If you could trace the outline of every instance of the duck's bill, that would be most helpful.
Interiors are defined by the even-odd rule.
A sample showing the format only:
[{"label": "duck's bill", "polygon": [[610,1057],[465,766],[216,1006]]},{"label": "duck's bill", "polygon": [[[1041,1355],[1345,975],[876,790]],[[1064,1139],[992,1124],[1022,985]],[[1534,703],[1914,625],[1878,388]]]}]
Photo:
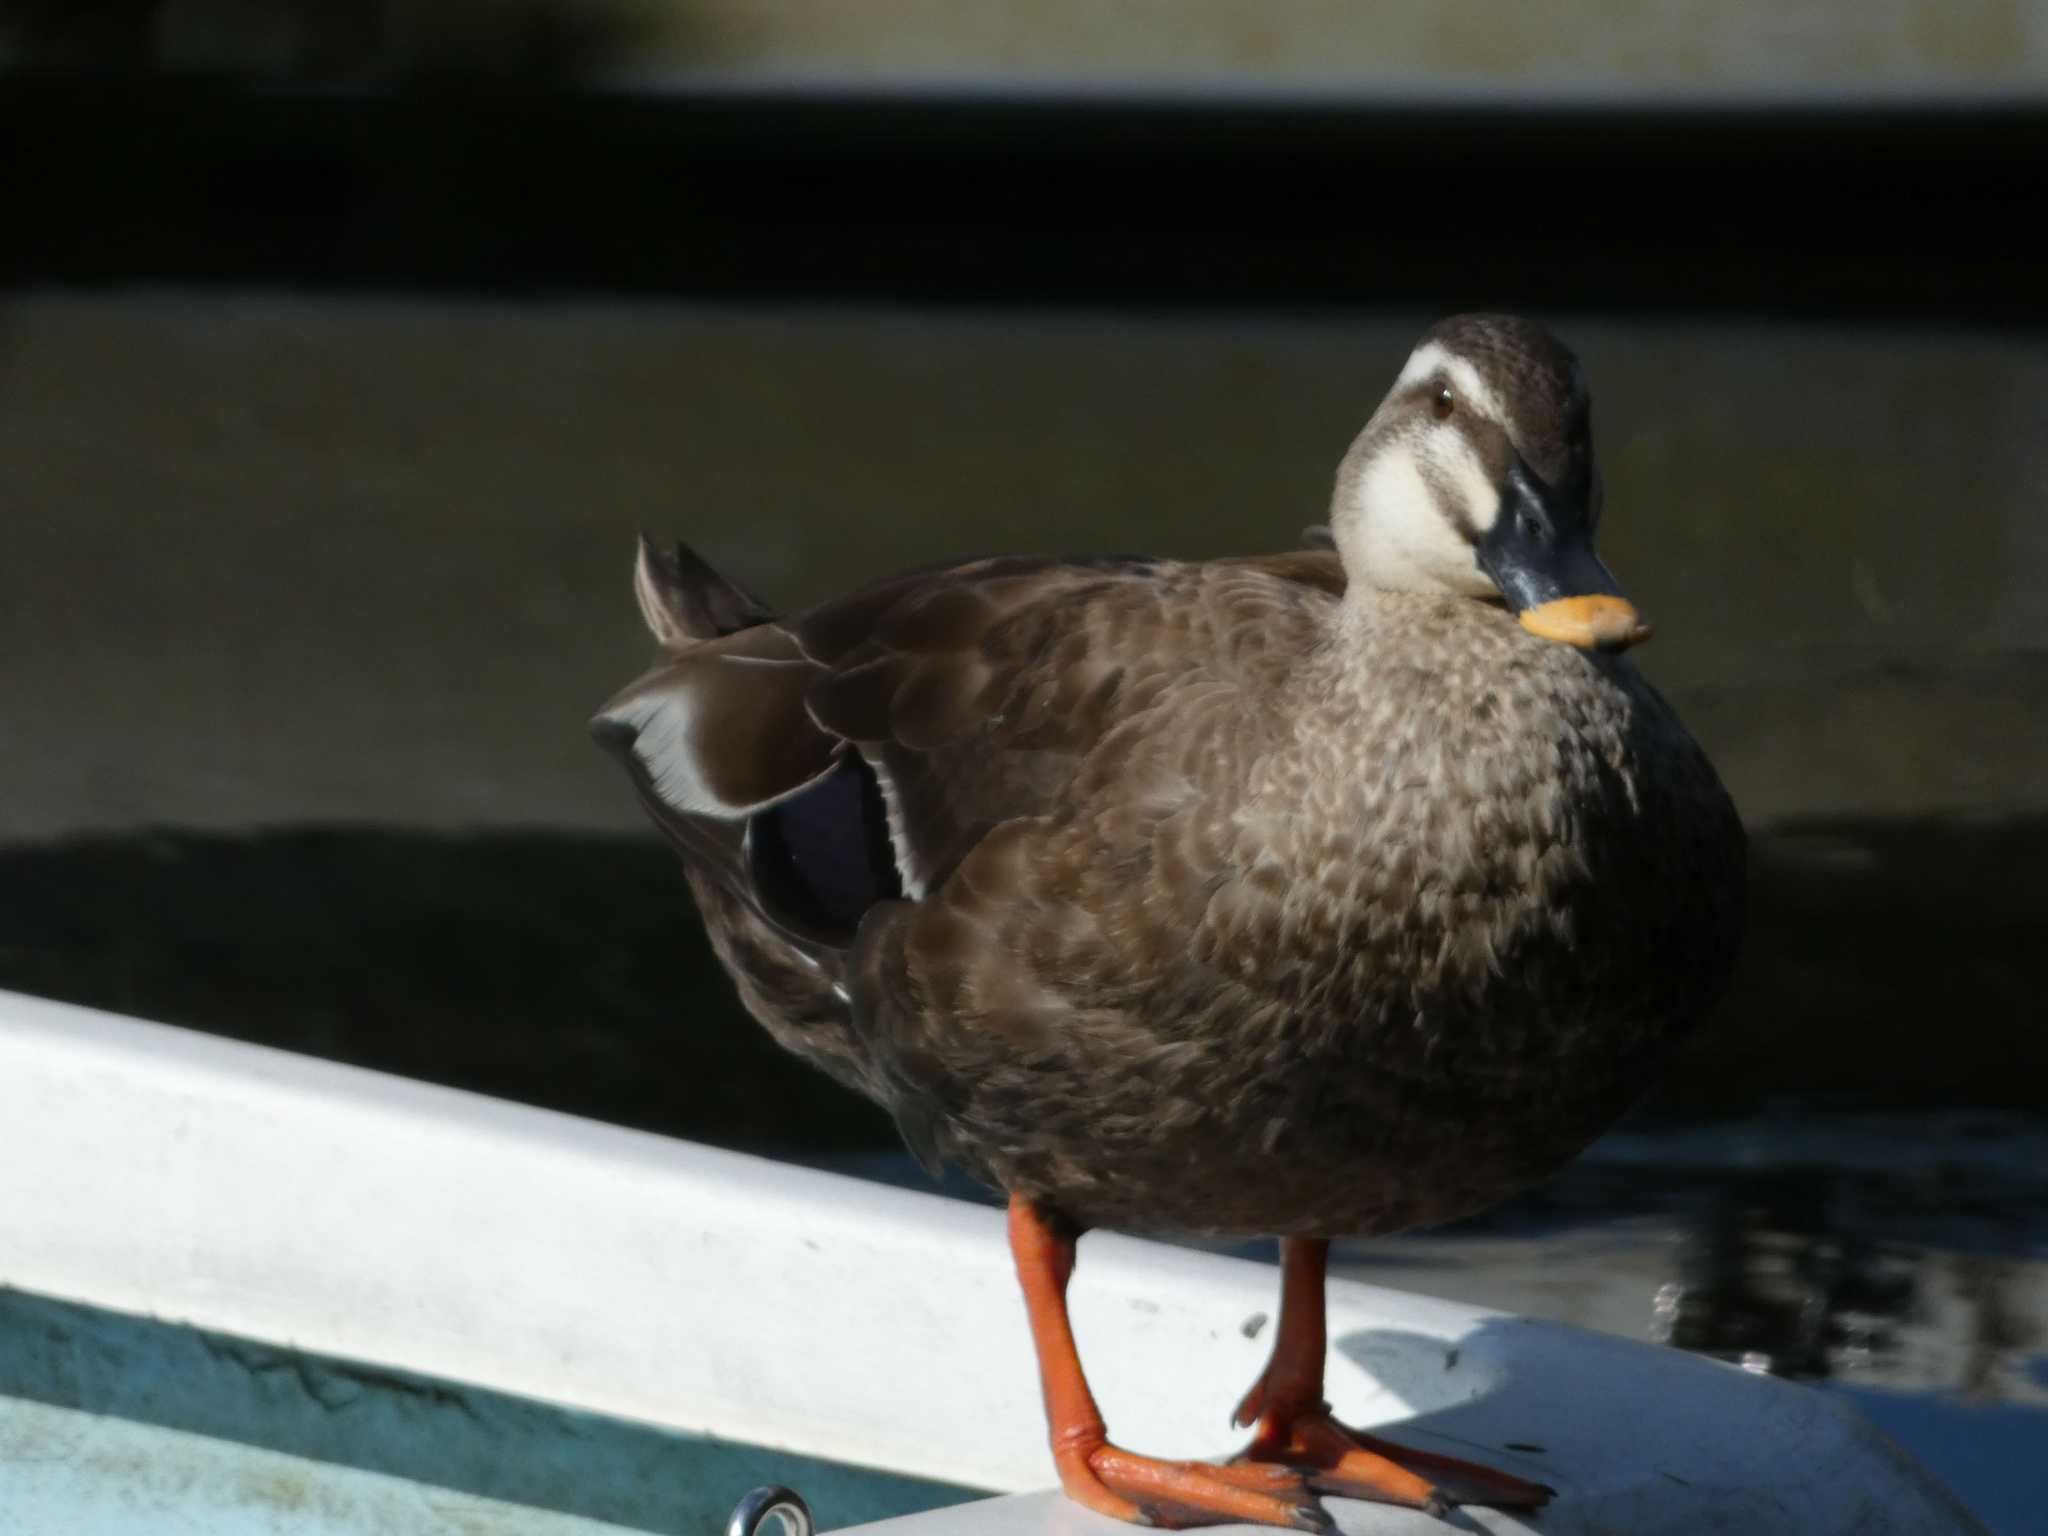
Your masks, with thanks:
[{"label": "duck's bill", "polygon": [[1596,555],[1583,525],[1555,533],[1561,519],[1547,508],[1540,519],[1511,516],[1512,506],[1478,548],[1479,563],[1525,629],[1540,637],[1590,650],[1619,651],[1647,640],[1653,632]]},{"label": "duck's bill", "polygon": [[1652,638],[1653,630],[1628,600],[1611,593],[1553,599],[1518,612],[1519,623],[1533,635],[1591,650],[1618,651]]}]

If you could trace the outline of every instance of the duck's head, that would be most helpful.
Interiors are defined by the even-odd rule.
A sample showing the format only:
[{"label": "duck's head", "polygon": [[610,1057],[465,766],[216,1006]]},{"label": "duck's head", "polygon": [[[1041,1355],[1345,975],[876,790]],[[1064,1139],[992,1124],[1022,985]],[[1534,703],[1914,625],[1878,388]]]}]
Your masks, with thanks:
[{"label": "duck's head", "polygon": [[1503,602],[1532,634],[1588,649],[1619,650],[1649,638],[1650,630],[1594,552],[1602,489],[1592,451],[1589,401],[1576,357],[1542,326],[1510,315],[1464,315],[1441,321],[1424,334],[1387,395],[1348,452],[1338,472],[1329,524],[1351,583],[1384,590],[1450,594]]}]

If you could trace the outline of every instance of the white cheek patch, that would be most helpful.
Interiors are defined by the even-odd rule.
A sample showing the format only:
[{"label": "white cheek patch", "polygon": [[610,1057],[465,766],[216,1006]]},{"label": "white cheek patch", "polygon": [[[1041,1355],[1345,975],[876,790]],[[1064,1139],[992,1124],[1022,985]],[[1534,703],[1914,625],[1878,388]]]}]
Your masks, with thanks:
[{"label": "white cheek patch", "polygon": [[1339,543],[1347,566],[1367,573],[1372,586],[1395,591],[1447,591],[1482,596],[1492,594],[1493,586],[1478,569],[1473,547],[1451,521],[1409,450],[1397,446],[1374,458],[1356,484],[1353,515],[1337,521]]},{"label": "white cheek patch", "polygon": [[1485,383],[1470,363],[1432,342],[1419,347],[1412,353],[1397,379],[1396,390],[1414,386],[1439,373],[1447,378],[1453,393],[1472,410],[1489,420],[1505,423],[1507,417],[1499,398]]}]

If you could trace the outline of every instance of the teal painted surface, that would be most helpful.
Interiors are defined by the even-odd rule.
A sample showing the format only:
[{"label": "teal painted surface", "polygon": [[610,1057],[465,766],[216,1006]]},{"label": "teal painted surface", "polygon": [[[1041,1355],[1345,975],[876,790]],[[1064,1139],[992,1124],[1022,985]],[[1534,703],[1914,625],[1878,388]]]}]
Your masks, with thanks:
[{"label": "teal painted surface", "polygon": [[0,1536],[361,1536],[628,1536],[628,1528],[532,1508],[168,1429],[18,1399],[0,1398]]},{"label": "teal painted surface", "polygon": [[371,1367],[0,1288],[0,1397],[86,1412],[494,1500],[650,1532],[695,1536],[721,1527],[736,1500],[755,1484],[784,1483],[803,1493],[826,1531],[982,1497],[980,1491],[642,1425],[380,1367]]}]

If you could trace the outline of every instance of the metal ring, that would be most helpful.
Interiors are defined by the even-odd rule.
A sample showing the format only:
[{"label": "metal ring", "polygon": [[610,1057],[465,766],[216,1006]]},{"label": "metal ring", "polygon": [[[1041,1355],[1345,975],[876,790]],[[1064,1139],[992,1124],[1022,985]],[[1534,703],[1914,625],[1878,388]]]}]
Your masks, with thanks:
[{"label": "metal ring", "polygon": [[765,1485],[753,1489],[740,1500],[727,1523],[726,1536],[755,1536],[770,1516],[779,1517],[786,1536],[814,1536],[815,1527],[811,1510],[804,1499],[792,1489],[777,1485]]}]

